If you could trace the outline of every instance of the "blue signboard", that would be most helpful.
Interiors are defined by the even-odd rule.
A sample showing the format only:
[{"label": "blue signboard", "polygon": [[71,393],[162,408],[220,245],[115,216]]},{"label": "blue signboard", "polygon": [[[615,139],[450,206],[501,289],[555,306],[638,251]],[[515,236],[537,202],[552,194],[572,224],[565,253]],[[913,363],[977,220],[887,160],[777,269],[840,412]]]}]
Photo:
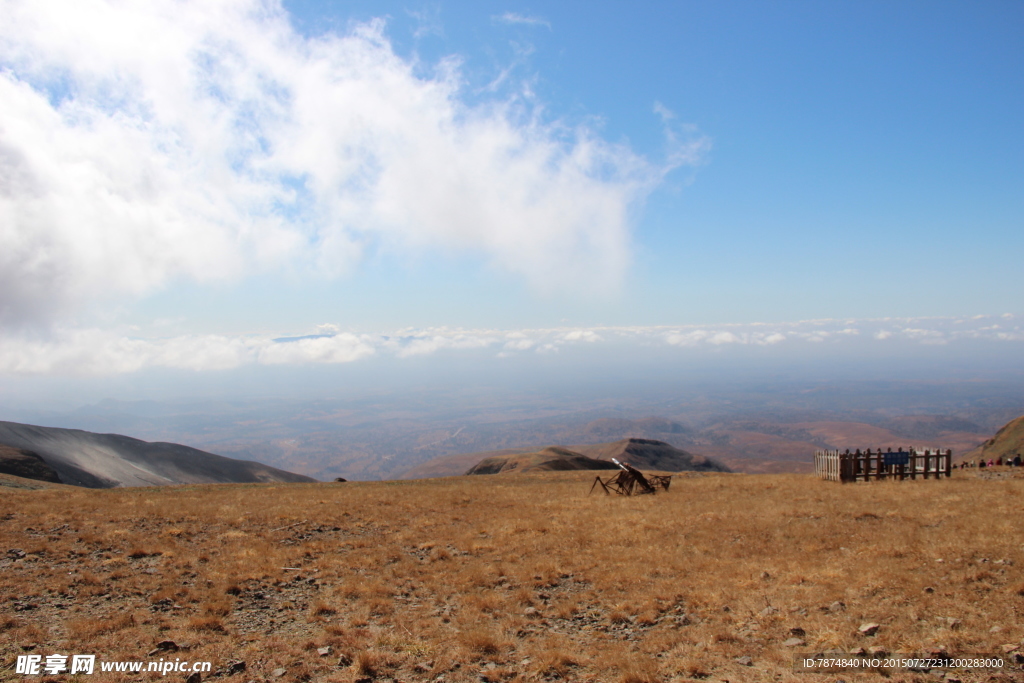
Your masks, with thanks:
[{"label": "blue signboard", "polygon": [[909,464],[909,453],[903,452],[898,452],[894,453],[890,452],[883,455],[883,462],[886,467],[897,465],[905,465]]}]

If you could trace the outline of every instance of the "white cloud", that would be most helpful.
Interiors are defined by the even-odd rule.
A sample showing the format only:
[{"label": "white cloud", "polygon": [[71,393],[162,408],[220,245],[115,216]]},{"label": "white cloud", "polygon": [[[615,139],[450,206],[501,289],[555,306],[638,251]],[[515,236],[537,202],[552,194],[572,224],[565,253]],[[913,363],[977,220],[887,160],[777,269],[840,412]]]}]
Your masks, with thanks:
[{"label": "white cloud", "polygon": [[465,350],[480,349],[494,345],[499,341],[498,337],[485,332],[440,329],[421,332],[415,332],[392,339],[387,339],[384,345],[392,351],[400,358],[405,358],[432,354],[444,349]]},{"label": "white cloud", "polygon": [[536,342],[530,339],[511,339],[505,343],[503,348],[507,351],[523,351],[531,349],[535,346]]},{"label": "white cloud", "polygon": [[501,23],[510,24],[528,25],[533,26],[544,26],[550,30],[552,28],[550,22],[542,18],[511,12],[506,12],[503,14],[492,17],[493,20]]},{"label": "white cloud", "polygon": [[742,341],[738,336],[728,331],[719,331],[709,336],[706,340],[708,344],[717,345],[738,343]]},{"label": "white cloud", "polygon": [[[937,345],[946,344],[948,341],[942,331],[933,329],[911,328],[904,328],[900,334],[910,339],[919,341],[923,344],[932,345]],[[975,330],[974,333],[989,331],[990,328],[982,328],[979,330]]]},{"label": "white cloud", "polygon": [[601,336],[593,330],[579,329],[561,333],[558,337],[559,340],[567,342],[583,342],[594,343],[602,340]]},{"label": "white cloud", "polygon": [[612,348],[621,351],[657,348],[672,349],[681,354],[733,347],[761,347],[781,345],[800,354],[801,345],[826,343],[839,349],[876,344],[886,339],[886,348],[902,343],[906,349],[918,345],[951,345],[959,343],[1024,343],[1024,327],[993,327],[990,316],[982,316],[965,326],[965,321],[947,318],[892,319],[856,321],[865,334],[849,334],[846,321],[804,321],[766,325],[754,323],[713,326],[553,328],[510,330],[444,328],[406,329],[392,335],[342,332],[333,324],[317,325],[318,334],[288,337],[257,336],[189,335],[160,339],[141,339],[101,330],[67,330],[45,337],[22,335],[0,336],[0,374],[104,375],[130,373],[154,366],[201,371],[223,370],[248,365],[340,364],[380,356],[398,361],[440,353],[482,353],[505,357],[521,354],[588,353],[590,349]]},{"label": "white cloud", "polygon": [[[622,145],[606,142],[588,127],[541,120],[542,107],[501,100],[465,105],[457,59],[441,62],[433,76],[422,76],[421,66],[394,54],[381,21],[356,26],[348,34],[305,38],[293,30],[283,9],[275,0],[157,0],[135,3],[106,0],[7,0],[0,25],[0,323],[52,322],[81,304],[142,296],[181,278],[199,281],[232,280],[256,269],[286,267],[338,275],[355,267],[368,247],[466,250],[544,290],[577,287],[583,291],[615,289],[630,261],[629,211],[676,165],[693,162],[707,146],[702,136],[671,137],[666,163],[653,164]],[[544,23],[539,19],[508,13],[501,20],[516,23]]]},{"label": "white cloud", "polygon": [[709,336],[708,332],[701,329],[687,331],[672,331],[666,334],[665,340],[668,344],[676,346],[694,346],[703,341]]},{"label": "white cloud", "polygon": [[352,362],[376,353],[372,342],[348,333],[339,333],[332,336],[311,337],[283,343],[263,344],[260,349],[258,363],[267,364],[327,363],[331,364]]}]

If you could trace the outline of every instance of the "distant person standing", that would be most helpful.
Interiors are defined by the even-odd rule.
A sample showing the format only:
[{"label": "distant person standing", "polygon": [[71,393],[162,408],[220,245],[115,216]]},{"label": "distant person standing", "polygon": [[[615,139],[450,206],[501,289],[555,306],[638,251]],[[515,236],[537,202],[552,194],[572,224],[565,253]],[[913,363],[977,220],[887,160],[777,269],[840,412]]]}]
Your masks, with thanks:
[{"label": "distant person standing", "polygon": [[1016,454],[1013,460],[1013,463],[1015,467],[1020,467],[1021,465],[1021,456],[1018,454]]}]

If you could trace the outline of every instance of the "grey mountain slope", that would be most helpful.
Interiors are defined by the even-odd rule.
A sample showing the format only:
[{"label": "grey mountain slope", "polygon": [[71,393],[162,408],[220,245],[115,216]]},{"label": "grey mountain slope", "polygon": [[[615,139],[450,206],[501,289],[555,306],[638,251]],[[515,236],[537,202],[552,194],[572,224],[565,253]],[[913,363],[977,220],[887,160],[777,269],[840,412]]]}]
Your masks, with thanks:
[{"label": "grey mountain slope", "polygon": [[312,482],[312,478],[278,469],[256,462],[232,459],[178,444],[158,442],[152,443],[117,434],[99,434],[82,430],[55,428],[0,421],[0,444],[32,451],[40,456],[59,476],[63,483],[93,488],[211,483]]},{"label": "grey mountain slope", "polygon": [[39,455],[29,450],[11,447],[0,444],[0,473],[40,481],[45,481],[53,483],[60,483],[59,476]]}]

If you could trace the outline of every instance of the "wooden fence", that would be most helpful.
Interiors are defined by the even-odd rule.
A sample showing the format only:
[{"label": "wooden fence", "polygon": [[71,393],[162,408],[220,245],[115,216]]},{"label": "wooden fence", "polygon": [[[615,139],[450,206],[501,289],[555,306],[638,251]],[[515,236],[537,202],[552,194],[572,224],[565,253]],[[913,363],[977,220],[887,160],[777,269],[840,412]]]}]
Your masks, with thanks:
[{"label": "wooden fence", "polygon": [[873,451],[869,449],[863,452],[858,448],[853,454],[847,449],[844,453],[837,450],[819,450],[815,452],[815,474],[823,479],[844,482],[891,478],[902,480],[906,478],[915,479],[920,476],[926,479],[932,477],[951,476],[952,464],[952,450],[903,448],[894,451],[890,448],[884,452],[880,449]]}]

